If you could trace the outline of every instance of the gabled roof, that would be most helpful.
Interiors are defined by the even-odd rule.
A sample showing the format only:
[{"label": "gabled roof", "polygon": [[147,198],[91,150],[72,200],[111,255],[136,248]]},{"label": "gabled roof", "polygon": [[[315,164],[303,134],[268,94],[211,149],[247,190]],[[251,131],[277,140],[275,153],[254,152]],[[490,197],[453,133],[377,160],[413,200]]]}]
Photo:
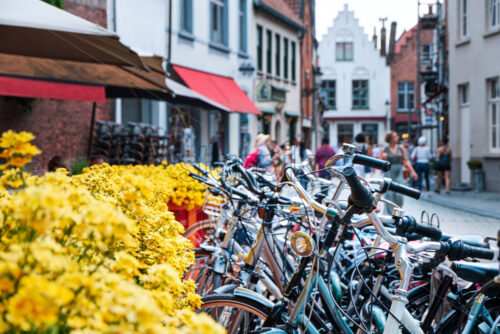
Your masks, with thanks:
[{"label": "gabled roof", "polygon": [[294,12],[284,0],[254,0],[254,5],[258,8],[260,8],[279,19],[293,27],[300,30],[306,30],[302,22],[298,16]]}]

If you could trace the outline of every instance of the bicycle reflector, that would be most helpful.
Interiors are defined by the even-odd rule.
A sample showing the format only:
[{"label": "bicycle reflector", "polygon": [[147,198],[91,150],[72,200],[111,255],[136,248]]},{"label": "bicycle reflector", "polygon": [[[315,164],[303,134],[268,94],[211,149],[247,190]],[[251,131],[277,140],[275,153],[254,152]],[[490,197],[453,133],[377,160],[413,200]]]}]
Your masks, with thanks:
[{"label": "bicycle reflector", "polygon": [[307,234],[303,232],[298,231],[298,232],[293,233],[290,239],[292,249],[293,249],[296,254],[302,257],[309,257],[313,252],[315,247],[314,242],[311,237]]}]

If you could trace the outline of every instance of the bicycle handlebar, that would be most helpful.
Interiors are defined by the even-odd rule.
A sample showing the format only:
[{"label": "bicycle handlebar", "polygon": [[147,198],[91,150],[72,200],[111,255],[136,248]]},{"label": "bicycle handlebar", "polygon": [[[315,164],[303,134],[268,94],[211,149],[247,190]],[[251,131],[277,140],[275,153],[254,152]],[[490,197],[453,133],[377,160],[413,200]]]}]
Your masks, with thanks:
[{"label": "bicycle handlebar", "polygon": [[359,164],[364,166],[381,170],[385,172],[387,172],[391,169],[391,165],[389,161],[382,160],[365,155],[361,154],[354,154],[352,160],[353,164]]},{"label": "bicycle handlebar", "polygon": [[388,190],[404,195],[418,200],[421,196],[421,192],[418,190],[398,183],[391,181],[388,185]]}]

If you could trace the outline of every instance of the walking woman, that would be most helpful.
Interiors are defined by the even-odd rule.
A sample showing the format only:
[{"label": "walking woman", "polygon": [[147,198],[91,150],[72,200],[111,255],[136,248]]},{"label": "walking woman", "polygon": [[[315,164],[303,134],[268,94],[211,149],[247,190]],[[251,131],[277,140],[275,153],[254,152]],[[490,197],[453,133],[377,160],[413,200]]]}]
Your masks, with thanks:
[{"label": "walking woman", "polygon": [[427,141],[426,137],[422,136],[418,140],[418,145],[411,154],[411,159],[416,160],[415,169],[418,175],[417,188],[418,190],[422,190],[423,178],[425,178],[426,184],[426,190],[430,192],[430,182],[429,178],[430,168],[430,160],[432,157],[429,146],[426,146]]},{"label": "walking woman", "polygon": [[437,160],[436,170],[437,172],[437,187],[435,191],[439,194],[443,179],[444,175],[445,186],[445,190],[448,195],[450,192],[450,182],[451,162],[451,158],[452,152],[448,145],[448,139],[444,138],[440,143],[436,154]]},{"label": "walking woman", "polygon": [[[388,145],[386,146],[381,155],[381,159],[391,162],[391,168],[389,172],[385,173],[385,177],[391,178],[395,182],[404,184],[403,170],[405,166],[410,172],[414,180],[419,179],[411,163],[407,158],[404,148],[399,143],[399,135],[393,131],[386,134],[385,140]],[[402,195],[389,191],[385,196],[386,199],[402,207],[403,203],[403,199]],[[393,208],[385,204],[384,214],[388,215],[392,215]]]}]

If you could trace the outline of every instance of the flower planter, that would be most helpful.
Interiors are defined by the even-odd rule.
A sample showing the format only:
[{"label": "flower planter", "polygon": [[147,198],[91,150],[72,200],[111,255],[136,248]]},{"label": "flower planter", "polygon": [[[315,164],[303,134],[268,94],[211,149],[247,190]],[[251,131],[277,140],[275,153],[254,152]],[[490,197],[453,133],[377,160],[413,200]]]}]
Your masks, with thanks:
[{"label": "flower planter", "polygon": [[177,221],[183,225],[185,229],[191,226],[200,220],[208,218],[203,212],[201,207],[197,206],[190,210],[188,210],[183,206],[176,205],[170,202],[168,205],[169,211],[173,212]]}]

